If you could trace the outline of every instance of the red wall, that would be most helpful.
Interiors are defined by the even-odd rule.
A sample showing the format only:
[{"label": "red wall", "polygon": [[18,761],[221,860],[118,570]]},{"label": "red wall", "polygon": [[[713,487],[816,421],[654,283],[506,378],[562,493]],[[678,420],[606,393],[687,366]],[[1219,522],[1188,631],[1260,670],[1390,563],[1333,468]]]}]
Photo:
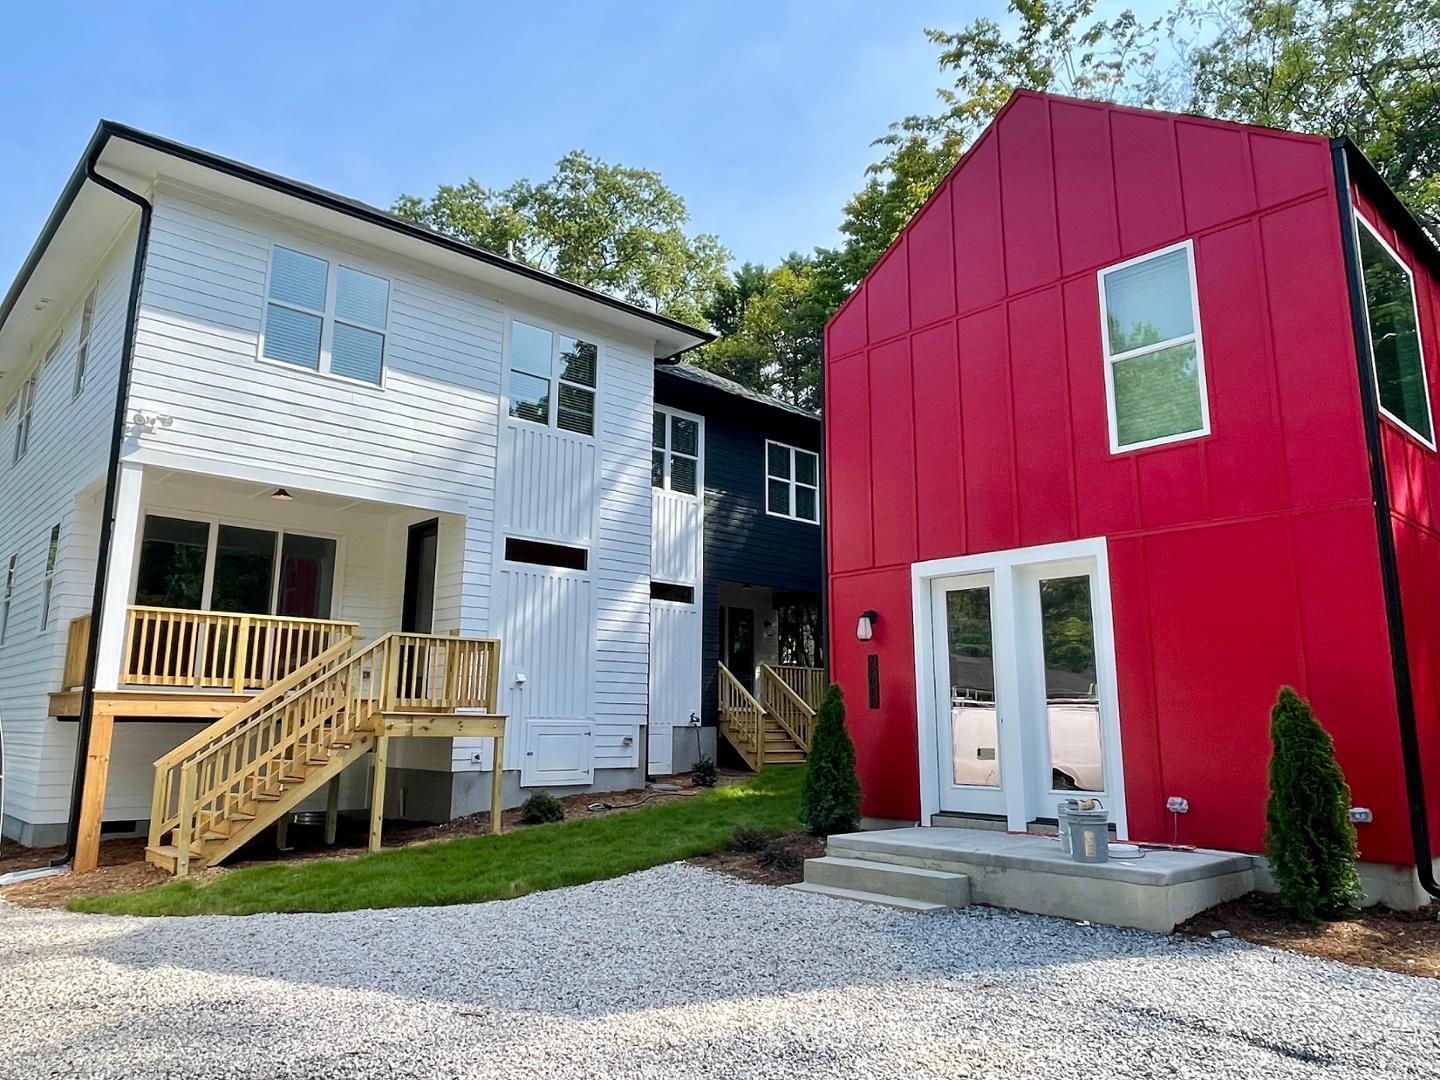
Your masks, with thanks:
[{"label": "red wall", "polygon": [[[1258,851],[1263,833],[1269,710],[1280,684],[1296,685],[1335,736],[1357,803],[1374,808],[1378,821],[1360,834],[1367,859],[1408,861],[1382,600],[1329,148],[1325,140],[1022,93],[1006,107],[829,325],[826,346],[827,507],[834,675],[846,690],[868,815],[915,820],[919,811],[910,576],[912,562],[1101,535],[1109,539],[1127,801],[1132,836],[1165,840],[1165,796],[1189,798],[1184,841]],[[1119,456],[1109,453],[1096,269],[1193,236],[1212,435]],[[880,655],[881,707],[867,709],[865,657]],[[854,620],[867,607],[881,615],[873,642],[855,641]],[[1440,699],[1440,665],[1430,664],[1432,704]]]},{"label": "red wall", "polygon": [[[1396,544],[1412,684],[1429,807],[1432,849],[1440,851],[1440,457],[1382,414],[1382,437],[1390,496],[1391,518]],[[1361,191],[1351,192],[1358,209],[1408,265],[1414,279],[1423,353],[1434,410],[1434,392],[1440,385],[1440,282]]]}]

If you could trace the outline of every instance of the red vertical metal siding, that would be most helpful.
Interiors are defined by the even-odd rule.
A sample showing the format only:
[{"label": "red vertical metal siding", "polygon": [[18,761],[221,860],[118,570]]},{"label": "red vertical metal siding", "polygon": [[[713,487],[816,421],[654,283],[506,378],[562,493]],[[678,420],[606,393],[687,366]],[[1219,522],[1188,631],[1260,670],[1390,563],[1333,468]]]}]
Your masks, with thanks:
[{"label": "red vertical metal siding", "polygon": [[[1186,842],[1256,850],[1262,843],[1269,707],[1282,682],[1309,696],[1336,739],[1358,803],[1374,807],[1378,822],[1361,833],[1368,859],[1407,861],[1381,592],[1329,150],[1325,140],[1022,93],[1013,99],[830,324],[825,343],[833,664],[848,699],[868,815],[915,819],[919,810],[910,565],[914,561],[1103,535],[1109,546],[1128,810],[1133,836],[1166,839],[1165,796],[1186,795],[1193,809],[1181,827]],[[1109,451],[1096,270],[1190,236],[1194,239],[1212,432],[1207,438],[1114,456]],[[881,707],[866,707],[866,656],[880,656]],[[856,642],[853,621],[867,607],[881,614],[873,642]],[[1426,666],[1430,707],[1440,700],[1440,663]],[[1404,458],[1407,506],[1418,499],[1413,473],[1425,468]],[[1435,483],[1422,492],[1429,520],[1439,520]],[[1440,601],[1440,571],[1425,580]]]},{"label": "red vertical metal siding", "polygon": [[[1429,812],[1432,849],[1440,851],[1440,506],[1440,457],[1382,414],[1382,437],[1389,484],[1391,519],[1396,542],[1410,670]],[[1362,192],[1351,191],[1357,209],[1407,265],[1413,277],[1421,343],[1433,412],[1436,388],[1440,386],[1440,283],[1427,265]]]}]

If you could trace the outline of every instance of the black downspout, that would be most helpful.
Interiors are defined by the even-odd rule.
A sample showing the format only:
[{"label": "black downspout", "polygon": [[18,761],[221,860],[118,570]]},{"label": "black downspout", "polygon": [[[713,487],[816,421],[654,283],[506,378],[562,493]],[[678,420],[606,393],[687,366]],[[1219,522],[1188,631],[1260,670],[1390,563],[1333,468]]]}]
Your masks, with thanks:
[{"label": "black downspout", "polygon": [[94,693],[106,582],[108,577],[118,483],[119,460],[123,442],[141,287],[147,251],[152,209],[148,200],[96,172],[95,165],[103,143],[86,158],[85,175],[90,181],[139,207],[140,214],[117,386],[99,536],[96,574],[91,608],[92,614],[77,730],[77,742],[65,853],[51,864],[64,865],[73,860],[79,836],[80,816],[88,763],[88,747],[93,717]]},{"label": "black downspout", "polygon": [[1428,894],[1440,899],[1440,887],[1434,876],[1419,739],[1417,731],[1403,612],[1399,570],[1392,524],[1379,409],[1355,229],[1351,181],[1345,139],[1333,139],[1331,145],[1352,325],[1358,368],[1364,432],[1371,483],[1394,688],[1413,851],[1419,883]]}]

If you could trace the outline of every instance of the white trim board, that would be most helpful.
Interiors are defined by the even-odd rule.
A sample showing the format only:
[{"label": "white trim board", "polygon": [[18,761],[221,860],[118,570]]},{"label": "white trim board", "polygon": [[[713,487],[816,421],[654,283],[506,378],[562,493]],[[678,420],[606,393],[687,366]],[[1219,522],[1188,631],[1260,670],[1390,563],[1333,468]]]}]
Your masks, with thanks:
[{"label": "white trim board", "polygon": [[[911,568],[918,757],[922,826],[940,810],[940,767],[935,724],[938,715],[931,584],[939,579],[970,574],[993,574],[992,610],[997,704],[1008,712],[1024,700],[1024,664],[1020,649],[1011,645],[1022,617],[1017,585],[1021,576],[1052,567],[1063,573],[1085,563],[1093,567],[1093,598],[1097,688],[1100,700],[1103,762],[1108,796],[1106,803],[1120,838],[1129,836],[1118,706],[1118,685],[1106,538],[1087,539],[915,563]],[[1029,776],[1004,780],[1004,760],[1021,761],[1026,751],[1021,742],[1023,724],[1005,724],[1002,712],[1002,780],[1008,829],[1024,832],[1032,818]]]}]

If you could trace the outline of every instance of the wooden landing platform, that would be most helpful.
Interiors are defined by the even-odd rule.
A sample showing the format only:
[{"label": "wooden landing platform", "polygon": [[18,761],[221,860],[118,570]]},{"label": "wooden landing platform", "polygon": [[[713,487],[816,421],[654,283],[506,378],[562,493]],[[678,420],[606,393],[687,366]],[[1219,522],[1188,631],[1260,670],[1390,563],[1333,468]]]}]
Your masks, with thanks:
[{"label": "wooden landing platform", "polygon": [[[224,692],[202,692],[147,689],[103,691],[95,693],[95,712],[121,720],[194,720],[198,722],[214,722],[255,695]],[[49,694],[49,715],[62,720],[78,720],[82,693],[77,689]]]}]

